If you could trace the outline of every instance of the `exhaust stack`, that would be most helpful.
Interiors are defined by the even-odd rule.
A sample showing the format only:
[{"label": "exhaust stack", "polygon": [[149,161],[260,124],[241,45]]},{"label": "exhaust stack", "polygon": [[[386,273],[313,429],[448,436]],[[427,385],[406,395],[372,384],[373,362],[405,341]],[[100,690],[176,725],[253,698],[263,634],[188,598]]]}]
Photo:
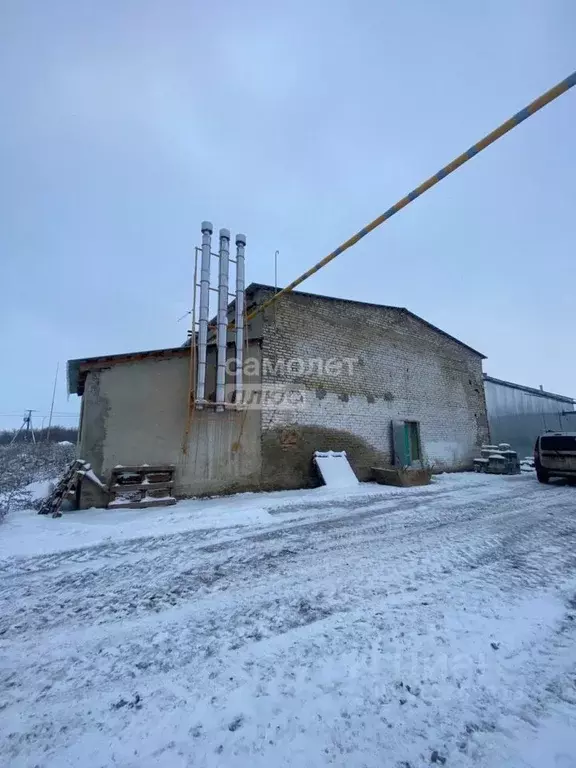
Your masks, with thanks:
[{"label": "exhaust stack", "polygon": [[[231,298],[235,297],[235,336],[236,358],[235,381],[235,403],[242,405],[244,385],[243,379],[245,328],[245,254],[246,236],[238,233],[235,238],[236,248],[236,260],[230,258],[230,231],[224,228],[219,230],[219,252],[213,254],[211,241],[213,230],[212,222],[205,221],[201,223],[202,238],[201,248],[196,247],[196,260],[200,254],[200,282],[196,283],[195,290],[199,289],[199,307],[197,324],[195,317],[195,300],[193,306],[193,316],[192,327],[197,330],[196,376],[191,379],[190,403],[197,409],[203,409],[211,405],[206,396],[207,383],[208,335],[213,326],[209,326],[210,308],[210,292],[218,293],[216,323],[216,378],[215,409],[221,413],[229,404],[226,399],[227,347],[228,333],[228,303]],[[218,278],[218,288],[210,287],[211,269],[211,258],[219,259]],[[230,261],[236,264],[236,284],[234,293],[229,293],[229,273]],[[196,331],[192,330],[191,345],[196,343]],[[191,362],[192,372],[194,367],[194,358]]]},{"label": "exhaust stack", "polygon": [[[197,377],[196,400],[196,408],[203,409],[205,400],[207,343],[209,311],[210,270],[211,252],[211,236],[213,231],[212,222],[204,221],[201,225],[202,237],[200,283],[199,312],[198,343]],[[191,344],[195,344],[194,333],[191,339]]]},{"label": "exhaust stack", "polygon": [[226,374],[227,342],[227,331],[228,319],[227,315],[228,303],[229,273],[229,254],[230,232],[226,229],[220,229],[218,303],[217,328],[217,355],[216,390],[216,411],[224,411]]},{"label": "exhaust stack", "polygon": [[245,254],[246,236],[242,234],[237,234],[235,239],[236,245],[236,287],[235,310],[235,334],[236,356],[235,387],[235,400],[236,404],[241,403],[243,394],[243,368],[244,356],[243,352],[244,336],[244,314],[245,292]]}]

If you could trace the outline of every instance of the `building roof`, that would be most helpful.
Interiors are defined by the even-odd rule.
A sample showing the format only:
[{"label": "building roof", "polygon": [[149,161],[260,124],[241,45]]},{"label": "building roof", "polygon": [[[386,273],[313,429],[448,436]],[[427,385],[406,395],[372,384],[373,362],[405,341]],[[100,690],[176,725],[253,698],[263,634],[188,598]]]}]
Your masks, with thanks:
[{"label": "building roof", "polygon": [[[135,362],[146,359],[162,360],[177,357],[188,357],[190,345],[188,341],[185,345],[174,347],[117,354],[70,360],[67,364],[67,381],[69,394],[83,395],[86,376],[89,371],[107,368],[117,364]],[[213,348],[217,345],[213,342],[208,342],[208,347]],[[258,340],[256,339],[248,339],[248,344]],[[228,346],[233,345],[229,341]]]},{"label": "building roof", "polygon": [[483,375],[485,381],[507,387],[523,391],[533,395],[557,400],[561,402],[572,404],[576,403],[576,400],[570,397],[556,394],[540,389],[525,386],[492,377],[486,374]]},{"label": "building roof", "polygon": [[[340,302],[355,305],[365,306],[382,309],[393,310],[411,317],[434,331],[451,340],[482,358],[486,359],[485,355],[460,340],[420,317],[406,308],[390,305],[379,304],[312,293],[294,290],[289,293],[312,298],[317,298],[329,301]],[[248,296],[253,294],[260,290],[274,293],[279,291],[280,289],[269,285],[257,283],[251,283],[246,290],[246,295]]]},{"label": "building roof", "polygon": [[[189,341],[184,345],[174,347],[117,354],[70,360],[67,364],[67,381],[69,394],[83,395],[86,376],[89,371],[107,368],[117,364],[134,362],[146,359],[162,360],[177,357],[186,357],[190,354],[189,349],[190,345]],[[217,345],[213,342],[208,342],[208,347],[212,348]],[[249,339],[247,343],[251,343],[257,339]],[[231,342],[227,342],[230,347]]]},{"label": "building roof", "polygon": [[[190,344],[188,339],[183,345],[169,348],[117,354],[79,359],[69,360],[67,368],[68,393],[73,394],[83,395],[85,381],[88,371],[109,367],[116,364],[136,361],[144,359],[164,359],[172,357],[182,357],[187,355]],[[484,359],[484,355],[468,345],[403,307],[392,306],[316,294],[294,290],[293,294],[312,298],[397,311],[415,319],[429,328],[465,348]],[[259,291],[274,293],[280,289],[269,285],[258,283],[251,283],[246,289],[246,296],[250,297]],[[229,305],[228,312],[232,311],[235,305],[234,299]],[[215,324],[215,317],[210,324]]]},{"label": "building roof", "polygon": [[69,360],[67,364],[67,381],[69,394],[83,394],[85,381],[88,371],[109,367],[116,364],[136,361],[144,359],[164,359],[174,357],[186,357],[189,353],[186,347],[177,347],[117,354]]}]

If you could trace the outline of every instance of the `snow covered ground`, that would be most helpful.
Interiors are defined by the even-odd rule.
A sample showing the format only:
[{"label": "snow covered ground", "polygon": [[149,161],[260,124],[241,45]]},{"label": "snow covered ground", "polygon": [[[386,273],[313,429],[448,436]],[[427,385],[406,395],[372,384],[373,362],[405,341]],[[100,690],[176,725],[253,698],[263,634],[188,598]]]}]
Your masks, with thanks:
[{"label": "snow covered ground", "polygon": [[553,768],[576,768],[576,489],[561,484],[539,485],[532,474],[501,476],[464,474],[440,477],[426,488],[396,489],[362,485],[356,489],[256,494],[181,503],[165,509],[76,512],[54,521],[25,511],[11,514],[0,529],[0,764],[15,768],[80,766],[138,768],[323,766],[416,768],[427,765]]}]

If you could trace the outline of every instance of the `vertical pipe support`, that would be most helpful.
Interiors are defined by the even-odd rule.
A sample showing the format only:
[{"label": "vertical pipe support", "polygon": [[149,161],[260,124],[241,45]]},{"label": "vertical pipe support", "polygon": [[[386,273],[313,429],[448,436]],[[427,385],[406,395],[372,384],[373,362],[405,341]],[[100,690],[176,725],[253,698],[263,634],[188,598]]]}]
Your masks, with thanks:
[{"label": "vertical pipe support", "polygon": [[230,232],[226,229],[220,229],[219,236],[220,243],[219,252],[218,310],[217,321],[217,361],[216,384],[216,411],[224,411],[225,395],[227,346],[228,306],[229,274],[229,254]]},{"label": "vertical pipe support", "polygon": [[236,356],[235,385],[235,400],[236,404],[241,404],[243,396],[243,377],[244,355],[244,316],[245,294],[245,256],[246,236],[242,234],[237,234],[235,239],[236,247],[236,289],[235,312],[235,334]]},{"label": "vertical pipe support", "polygon": [[[201,226],[202,236],[200,280],[199,315],[197,372],[196,407],[202,410],[205,400],[207,342],[209,315],[210,264],[211,260],[211,236],[213,231],[212,222],[204,221]],[[190,343],[194,343],[193,336]]]}]

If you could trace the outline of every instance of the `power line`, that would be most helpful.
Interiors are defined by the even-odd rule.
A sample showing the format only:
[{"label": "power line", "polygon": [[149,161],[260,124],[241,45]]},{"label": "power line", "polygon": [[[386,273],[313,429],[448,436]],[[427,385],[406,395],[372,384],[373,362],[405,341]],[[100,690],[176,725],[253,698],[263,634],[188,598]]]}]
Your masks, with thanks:
[{"label": "power line", "polygon": [[[79,413],[67,412],[53,411],[53,415],[64,416],[75,417],[79,416]],[[17,412],[5,413],[0,413],[0,415],[5,417],[10,416],[21,417],[23,411],[21,410]],[[34,412],[41,414],[48,415],[48,413],[44,414],[44,411],[37,409],[33,409],[33,413]]]}]

